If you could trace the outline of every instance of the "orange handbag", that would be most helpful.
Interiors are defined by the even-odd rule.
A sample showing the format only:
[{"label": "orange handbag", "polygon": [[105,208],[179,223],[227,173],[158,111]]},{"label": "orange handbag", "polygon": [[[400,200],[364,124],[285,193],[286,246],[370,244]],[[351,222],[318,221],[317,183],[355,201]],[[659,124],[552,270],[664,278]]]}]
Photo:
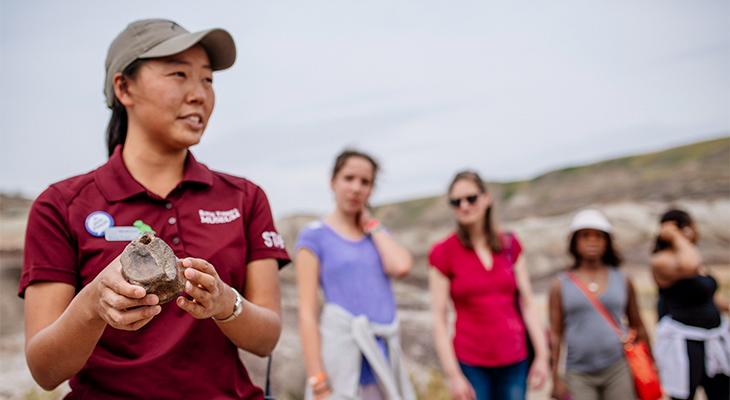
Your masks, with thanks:
[{"label": "orange handbag", "polygon": [[594,307],[607,321],[621,340],[623,344],[625,358],[633,376],[637,397],[639,400],[657,400],[662,398],[662,391],[658,374],[652,357],[646,342],[636,340],[635,332],[631,331],[626,335],[623,334],[617,323],[611,316],[604,306],[593,293],[589,291],[585,284],[572,273],[568,273],[569,277],[578,288],[579,288]]}]

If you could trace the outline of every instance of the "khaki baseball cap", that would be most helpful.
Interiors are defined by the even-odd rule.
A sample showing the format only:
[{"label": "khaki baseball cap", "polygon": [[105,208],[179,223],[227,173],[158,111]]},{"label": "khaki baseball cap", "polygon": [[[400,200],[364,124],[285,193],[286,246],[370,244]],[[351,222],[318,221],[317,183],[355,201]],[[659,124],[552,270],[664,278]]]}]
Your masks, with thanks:
[{"label": "khaki baseball cap", "polygon": [[130,23],[114,40],[109,47],[105,64],[106,72],[104,90],[107,106],[111,108],[115,97],[113,86],[113,77],[116,73],[121,72],[137,59],[146,59],[170,56],[181,52],[199,44],[206,50],[214,71],[226,69],[233,65],[236,58],[236,48],[232,37],[227,31],[217,28],[191,33],[173,21],[161,19],[146,19]]}]

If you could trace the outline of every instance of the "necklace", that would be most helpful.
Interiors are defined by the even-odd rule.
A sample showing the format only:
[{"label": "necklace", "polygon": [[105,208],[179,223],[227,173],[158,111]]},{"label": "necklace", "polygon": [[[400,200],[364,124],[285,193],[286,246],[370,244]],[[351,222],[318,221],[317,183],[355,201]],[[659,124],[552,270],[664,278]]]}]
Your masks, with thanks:
[{"label": "necklace", "polygon": [[583,277],[582,280],[587,283],[587,289],[592,293],[597,293],[601,287],[600,281],[603,281],[602,276],[604,271],[600,269],[592,268],[587,268],[582,271],[580,271],[580,275]]}]

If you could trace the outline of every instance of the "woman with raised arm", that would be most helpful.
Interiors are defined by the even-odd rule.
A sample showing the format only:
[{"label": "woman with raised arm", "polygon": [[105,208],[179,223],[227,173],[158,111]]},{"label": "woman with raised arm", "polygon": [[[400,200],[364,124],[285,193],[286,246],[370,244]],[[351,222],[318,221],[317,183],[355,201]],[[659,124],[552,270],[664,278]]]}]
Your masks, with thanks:
[{"label": "woman with raised arm", "polygon": [[[335,209],[322,220],[310,225],[300,232],[296,248],[296,265],[299,294],[299,326],[307,375],[307,397],[316,399],[411,400],[415,395],[402,361],[395,301],[390,279],[402,277],[409,273],[413,263],[411,254],[389,234],[378,220],[372,217],[367,206],[376,181],[378,165],[372,157],[359,151],[346,150],[336,158],[330,182],[335,201]],[[321,287],[325,304],[320,310],[317,293]]]},{"label": "woman with raised arm", "polygon": [[652,272],[659,289],[659,323],[656,330],[655,356],[665,392],[674,399],[693,399],[697,388],[702,386],[709,400],[730,399],[730,338],[727,315],[729,308],[728,303],[717,294],[718,282],[704,265],[697,244],[699,237],[697,226],[688,213],[682,210],[672,209],[663,214],[660,220],[660,231],[655,243],[651,260]]},{"label": "woman with raised arm", "polygon": [[[490,399],[520,400],[526,397],[528,377],[534,387],[539,388],[544,384],[548,370],[548,352],[544,331],[535,307],[529,278],[521,252],[521,245],[516,235],[500,232],[494,227],[493,200],[479,175],[471,170],[457,173],[448,188],[448,198],[457,223],[457,230],[433,246],[428,259],[433,267],[429,273],[435,344],[438,356],[449,383],[452,398],[457,400]],[[456,312],[453,345],[450,340],[448,320],[448,303],[452,303]],[[528,355],[528,337],[533,345],[534,357],[531,364]]]},{"label": "woman with raised arm", "polygon": [[[287,254],[274,226],[265,192],[250,181],[210,170],[195,159],[188,149],[200,142],[214,107],[213,72],[231,67],[236,56],[233,38],[221,28],[191,33],[173,21],[153,19],[132,22],[114,40],[108,50],[104,89],[107,105],[112,111],[107,134],[109,161],[91,172],[53,184],[36,199],[30,211],[19,295],[25,298],[25,351],[30,370],[37,383],[49,391],[68,379],[72,390],[66,398],[120,399],[139,398],[170,399],[263,399],[262,391],[253,385],[238,355],[238,348],[263,356],[273,351],[281,331],[278,268],[289,262]],[[160,298],[123,279],[119,256],[129,241],[150,230],[171,246],[188,280],[183,294],[165,305],[158,304]]]}]

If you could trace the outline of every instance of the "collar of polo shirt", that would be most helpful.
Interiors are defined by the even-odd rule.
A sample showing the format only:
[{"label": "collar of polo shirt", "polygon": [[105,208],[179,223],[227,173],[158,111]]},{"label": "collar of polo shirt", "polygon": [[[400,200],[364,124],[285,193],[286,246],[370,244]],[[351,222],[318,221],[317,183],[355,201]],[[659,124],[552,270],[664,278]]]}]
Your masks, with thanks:
[{"label": "collar of polo shirt", "polygon": [[[147,192],[145,188],[133,178],[124,164],[122,157],[122,146],[118,144],[109,160],[109,163],[101,167],[96,171],[95,180],[102,193],[107,200],[111,202],[121,201],[141,193]],[[198,162],[189,150],[185,163],[183,179],[180,183],[191,183],[212,186],[213,182],[213,173],[203,164]]]}]

